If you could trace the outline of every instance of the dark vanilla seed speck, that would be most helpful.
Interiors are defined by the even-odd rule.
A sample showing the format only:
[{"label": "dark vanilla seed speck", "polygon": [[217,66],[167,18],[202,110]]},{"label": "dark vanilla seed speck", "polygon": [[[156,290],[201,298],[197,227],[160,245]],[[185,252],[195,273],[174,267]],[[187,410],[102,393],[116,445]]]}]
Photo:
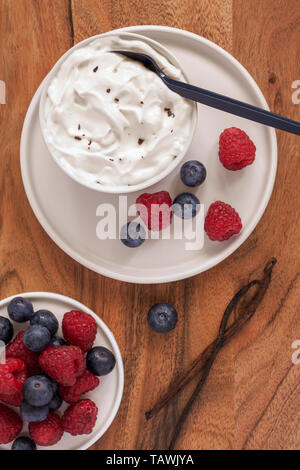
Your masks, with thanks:
[{"label": "dark vanilla seed speck", "polygon": [[175,115],[171,110],[171,109],[166,107],[165,109],[164,107],[164,111],[167,112],[167,113],[169,117],[173,117],[174,119]]}]

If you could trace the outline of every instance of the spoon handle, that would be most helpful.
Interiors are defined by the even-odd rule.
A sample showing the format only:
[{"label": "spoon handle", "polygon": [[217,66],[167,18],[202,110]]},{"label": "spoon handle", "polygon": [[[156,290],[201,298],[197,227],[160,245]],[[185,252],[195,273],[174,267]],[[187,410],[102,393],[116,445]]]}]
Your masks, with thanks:
[{"label": "spoon handle", "polygon": [[163,74],[162,73],[161,77],[165,83],[171,90],[184,97],[200,103],[250,120],[294,134],[300,135],[300,123],[276,114],[254,106],[225,96],[220,94],[172,79]]}]

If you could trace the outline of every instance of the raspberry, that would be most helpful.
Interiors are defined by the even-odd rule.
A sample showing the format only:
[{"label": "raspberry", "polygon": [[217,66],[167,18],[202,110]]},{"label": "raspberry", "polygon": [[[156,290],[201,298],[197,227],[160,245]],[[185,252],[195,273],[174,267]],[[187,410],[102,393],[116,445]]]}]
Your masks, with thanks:
[{"label": "raspberry", "polygon": [[8,405],[19,407],[21,404],[23,400],[23,394],[20,390],[19,392],[15,392],[14,394],[0,394],[0,401]]},{"label": "raspberry", "polygon": [[54,413],[49,413],[48,417],[43,421],[39,422],[35,422],[29,423],[29,430],[30,436],[35,443],[41,446],[50,446],[55,444],[60,441],[64,433],[60,417]]},{"label": "raspberry", "polygon": [[72,310],[72,311],[65,313],[63,318],[62,327],[64,337],[68,343],[79,347],[85,352],[92,348],[96,336],[97,330],[97,326],[96,322],[92,316],[88,314],[78,311]]},{"label": "raspberry", "polygon": [[85,370],[82,376],[78,377],[75,385],[71,387],[66,387],[60,386],[59,393],[63,400],[70,404],[74,404],[80,400],[81,395],[93,390],[98,386],[100,382],[99,379],[88,370]]},{"label": "raspberry", "polygon": [[23,424],[21,418],[17,414],[17,413],[4,405],[0,403],[0,444],[6,444],[14,440],[18,435],[21,431]]},{"label": "raspberry", "polygon": [[246,133],[240,129],[233,127],[224,130],[221,134],[219,140],[219,158],[224,167],[229,170],[239,170],[253,163],[255,156],[256,148],[254,144]]},{"label": "raspberry", "polygon": [[230,205],[225,203],[221,201],[216,201],[210,205],[205,220],[204,228],[207,234],[211,240],[218,241],[223,241],[229,239],[232,235],[237,234],[241,231],[242,227],[242,223],[239,214]]},{"label": "raspberry", "polygon": [[78,435],[87,434],[91,433],[95,425],[97,417],[98,409],[94,402],[88,399],[84,399],[79,401],[75,404],[68,407],[64,414],[62,418],[62,425],[64,430],[74,436]]},{"label": "raspberry", "polygon": [[31,351],[26,348],[23,342],[24,331],[21,331],[15,338],[12,342],[7,345],[6,350],[6,357],[12,357],[20,359],[24,361],[27,367],[27,371],[29,376],[33,375],[37,375],[40,373],[40,369],[38,361],[39,354]]},{"label": "raspberry", "polygon": [[[15,358],[7,358],[5,364],[0,364],[0,401],[12,406],[20,406],[23,399],[22,387],[28,377],[25,364],[22,360]],[[7,391],[10,385],[12,385],[11,392],[7,394]]]},{"label": "raspberry", "polygon": [[41,353],[39,360],[40,365],[46,374],[63,386],[73,386],[76,382],[76,378],[83,374],[86,365],[83,351],[78,346],[50,346]]},{"label": "raspberry", "polygon": [[169,193],[166,191],[161,191],[152,194],[146,193],[139,196],[136,201],[137,209],[138,214],[139,214],[144,222],[147,226],[149,230],[156,231],[160,231],[164,229],[170,225],[172,220],[172,212],[171,208],[172,204],[172,200]]},{"label": "raspberry", "polygon": [[13,394],[23,391],[21,390],[26,379],[26,367],[25,363],[21,360],[16,358],[7,358],[5,363],[0,365],[0,393],[4,395]]}]

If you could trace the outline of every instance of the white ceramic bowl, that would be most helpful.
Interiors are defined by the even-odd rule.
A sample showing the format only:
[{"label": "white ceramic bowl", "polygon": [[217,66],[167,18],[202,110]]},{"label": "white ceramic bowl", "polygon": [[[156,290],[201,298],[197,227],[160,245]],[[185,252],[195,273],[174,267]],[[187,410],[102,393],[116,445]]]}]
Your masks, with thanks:
[{"label": "white ceramic bowl", "polygon": [[[60,160],[55,155],[48,144],[45,130],[46,126],[44,116],[44,108],[48,90],[50,83],[58,71],[63,61],[75,50],[84,46],[98,38],[102,38],[105,36],[116,36],[115,32],[107,32],[109,33],[93,36],[77,44],[65,53],[57,62],[51,70],[43,82],[40,102],[39,107],[39,116],[41,129],[44,140],[51,155],[60,168],[69,176],[76,181],[90,189],[101,192],[118,194],[123,193],[128,193],[142,190],[152,185],[157,183],[167,176],[177,167],[184,157],[192,141],[195,132],[197,121],[197,105],[193,102],[193,111],[190,134],[182,153],[178,153],[177,158],[173,160],[167,168],[159,174],[144,182],[135,185],[127,186],[115,186],[103,185],[91,186],[87,183],[81,180],[78,176],[71,173],[62,165]],[[117,35],[124,39],[128,39],[144,41],[151,46],[169,60],[169,62],[181,70],[185,80],[188,84],[188,79],[180,64],[171,52],[157,42],[146,37],[132,33],[122,32]]]},{"label": "white ceramic bowl", "polygon": [[[100,378],[100,385],[94,390],[84,395],[84,398],[90,398],[95,402],[99,410],[98,417],[93,432],[89,435],[73,436],[65,432],[60,442],[53,446],[49,447],[44,447],[38,446],[38,450],[85,450],[95,443],[101,437],[111,424],[119,408],[123,392],[124,378],[124,373],[121,355],[116,341],[112,333],[102,320],[91,310],[79,302],[68,297],[56,293],[40,292],[30,292],[28,293],[18,294],[0,301],[0,315],[8,318],[7,307],[9,303],[14,297],[19,296],[28,298],[33,304],[35,311],[42,309],[47,309],[53,312],[59,321],[60,327],[57,334],[62,337],[61,324],[64,313],[73,309],[79,310],[92,316],[97,323],[98,329],[94,345],[97,346],[104,346],[111,350],[115,356],[116,360],[116,365],[112,372],[106,376]],[[28,327],[28,323],[14,323],[14,335]],[[10,450],[12,442],[6,445],[0,445],[0,450]],[[64,402],[62,406],[56,413],[62,414],[68,405]],[[27,430],[27,424],[24,425],[21,435],[28,435]],[[18,412],[18,408],[14,409]]]}]

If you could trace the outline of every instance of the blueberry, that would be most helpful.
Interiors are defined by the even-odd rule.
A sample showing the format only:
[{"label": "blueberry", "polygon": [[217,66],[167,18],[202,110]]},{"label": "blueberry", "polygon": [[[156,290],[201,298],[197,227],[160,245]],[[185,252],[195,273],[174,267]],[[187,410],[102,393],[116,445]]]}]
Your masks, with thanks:
[{"label": "blueberry", "polygon": [[24,400],[30,405],[37,407],[42,407],[49,404],[52,399],[54,394],[54,390],[52,381],[46,377],[41,375],[32,376],[26,380],[23,386],[23,390]]},{"label": "blueberry", "polygon": [[24,298],[20,297],[16,297],[9,303],[8,308],[8,313],[10,318],[14,321],[20,323],[25,322],[30,320],[33,315],[33,307],[30,301]]},{"label": "blueberry", "polygon": [[46,327],[50,332],[51,336],[55,335],[57,331],[59,326],[58,321],[52,312],[51,312],[47,310],[38,310],[33,316],[30,321],[31,326],[32,325],[40,325]]},{"label": "blueberry", "polygon": [[58,393],[55,393],[52,399],[49,403],[49,409],[52,411],[57,411],[55,410],[59,409],[62,404],[63,400],[62,399]]},{"label": "blueberry", "polygon": [[49,346],[62,346],[67,345],[67,342],[62,338],[57,336],[53,336],[50,341]]},{"label": "blueberry", "polygon": [[2,341],[6,344],[8,344],[11,340],[13,336],[14,330],[13,326],[9,319],[4,317],[0,316],[0,341]]},{"label": "blueberry", "polygon": [[176,325],[178,320],[178,316],[177,312],[173,306],[167,303],[157,303],[151,307],[148,313],[148,322],[151,328],[158,333],[166,333],[174,329]]},{"label": "blueberry", "polygon": [[56,394],[58,391],[59,386],[58,382],[54,381],[53,379],[49,378],[50,382],[51,381],[54,394]]},{"label": "blueberry", "polygon": [[120,238],[124,245],[131,248],[134,248],[139,246],[145,241],[146,235],[145,231],[142,225],[138,223],[134,222],[128,222],[127,224],[122,227],[120,234]]},{"label": "blueberry", "polygon": [[198,161],[196,160],[190,160],[192,161],[188,161],[181,167],[181,171],[180,174],[182,182],[187,186],[191,187],[195,187],[200,185],[205,181],[206,177],[206,169],[204,165]]},{"label": "blueberry", "polygon": [[28,437],[22,436],[20,436],[13,442],[11,450],[22,450],[20,451],[27,450],[36,450],[36,445],[34,441]]},{"label": "blueberry", "polygon": [[106,348],[99,346],[100,347],[95,347],[90,350],[87,354],[86,359],[87,368],[95,375],[100,376],[106,375],[112,371],[115,365],[116,361],[114,356],[112,352]]},{"label": "blueberry", "polygon": [[22,418],[24,422],[39,422],[44,421],[47,417],[49,413],[49,406],[47,405],[39,407],[36,407],[29,404],[25,401],[24,400],[21,404],[20,409],[20,413]]},{"label": "blueberry", "polygon": [[30,350],[36,352],[42,351],[44,349],[48,346],[51,338],[51,335],[49,331],[46,327],[39,325],[31,325],[25,332],[23,338],[23,342],[26,347]]},{"label": "blueberry", "polygon": [[52,384],[53,392],[55,395],[58,392],[59,384],[46,374],[43,374],[43,376],[47,378],[51,383]]},{"label": "blueberry", "polygon": [[174,214],[179,217],[183,219],[190,219],[196,216],[200,209],[200,202],[198,198],[194,195],[186,192],[180,194],[174,199],[172,209]]}]

